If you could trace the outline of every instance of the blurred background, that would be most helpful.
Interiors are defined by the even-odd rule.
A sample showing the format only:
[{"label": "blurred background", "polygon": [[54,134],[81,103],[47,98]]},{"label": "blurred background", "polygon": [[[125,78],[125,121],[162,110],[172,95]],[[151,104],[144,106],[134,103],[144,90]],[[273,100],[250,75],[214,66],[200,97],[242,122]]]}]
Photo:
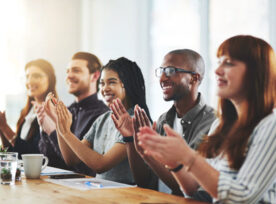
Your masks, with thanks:
[{"label": "blurred background", "polygon": [[262,38],[270,43],[275,50],[276,46],[276,0],[270,0],[127,0],[0,0],[0,111],[6,110],[7,121],[14,128],[20,112],[25,103],[24,66],[28,61],[39,58],[43,58],[51,62],[56,70],[57,80],[57,86],[59,97],[68,105],[73,101],[73,97],[68,94],[65,82],[66,67],[73,54],[78,51],[88,51],[98,56],[104,65],[108,60],[124,56],[138,63],[142,70],[146,81],[147,100],[153,119],[157,119],[159,115],[168,109],[173,103],[163,101],[162,94],[158,79],[154,75],[154,69],[160,66],[163,58],[166,53],[174,49],[190,48],[198,52],[204,57],[206,65],[206,74],[200,89],[208,104],[216,108],[215,83],[214,70],[217,65],[216,50],[221,42],[227,38],[239,34],[249,34]]}]

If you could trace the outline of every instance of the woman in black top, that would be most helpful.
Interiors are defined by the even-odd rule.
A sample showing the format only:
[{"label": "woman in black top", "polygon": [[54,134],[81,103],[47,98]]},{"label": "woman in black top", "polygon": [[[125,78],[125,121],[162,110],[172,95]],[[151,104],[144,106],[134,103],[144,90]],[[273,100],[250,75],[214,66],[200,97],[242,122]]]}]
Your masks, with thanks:
[{"label": "woman in black top", "polygon": [[8,124],[6,119],[5,112],[0,112],[0,132],[2,143],[4,147],[8,147],[10,151],[18,152],[21,158],[21,154],[28,153],[39,153],[38,147],[38,143],[40,138],[40,134],[39,127],[33,108],[33,102],[42,103],[45,99],[46,95],[50,92],[54,93],[56,96],[56,79],[54,69],[50,63],[42,59],[39,59],[28,62],[25,67],[26,80],[27,98],[27,102],[25,106],[22,110],[16,127],[15,133]]}]

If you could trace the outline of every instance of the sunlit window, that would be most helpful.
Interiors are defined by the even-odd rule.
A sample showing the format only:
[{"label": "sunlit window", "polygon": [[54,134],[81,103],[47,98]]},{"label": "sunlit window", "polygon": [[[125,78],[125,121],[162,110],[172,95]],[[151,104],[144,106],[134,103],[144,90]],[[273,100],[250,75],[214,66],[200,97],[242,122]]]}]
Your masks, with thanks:
[{"label": "sunlit window", "polygon": [[[241,34],[252,35],[259,37],[270,43],[269,28],[269,14],[269,0],[242,0],[244,1],[236,0],[210,0],[210,9],[209,13],[210,17],[210,49],[211,64],[212,70],[215,70],[216,66],[217,66],[216,51],[218,47],[223,41],[232,36]],[[212,98],[213,104],[216,104],[215,90],[216,88],[215,80],[210,80],[210,89],[213,90],[211,98]],[[214,71],[212,71],[212,76]]]},{"label": "sunlit window", "polygon": [[187,48],[192,49],[199,52],[200,46],[200,26],[199,22],[200,18],[199,13],[199,1],[195,0],[169,0],[171,1],[163,0],[153,0],[152,20],[151,35],[152,57],[152,79],[149,83],[151,84],[150,88],[150,92],[151,100],[149,100],[149,104],[159,104],[155,106],[151,105],[151,111],[152,117],[156,120],[160,114],[168,110],[172,103],[166,102],[165,103],[162,97],[162,91],[159,84],[159,79],[154,76],[154,69],[160,66],[163,58],[166,53],[175,49],[180,49]]},{"label": "sunlit window", "polygon": [[10,0],[8,1],[0,1],[0,63],[1,61],[0,70],[0,111],[7,110],[7,114],[6,114],[8,122],[14,127],[15,123],[19,116],[20,110],[24,104],[24,96],[21,95],[24,93],[25,87],[22,79],[24,76],[25,50],[24,49],[25,42],[24,37],[25,32],[24,5],[24,1],[16,0]]}]

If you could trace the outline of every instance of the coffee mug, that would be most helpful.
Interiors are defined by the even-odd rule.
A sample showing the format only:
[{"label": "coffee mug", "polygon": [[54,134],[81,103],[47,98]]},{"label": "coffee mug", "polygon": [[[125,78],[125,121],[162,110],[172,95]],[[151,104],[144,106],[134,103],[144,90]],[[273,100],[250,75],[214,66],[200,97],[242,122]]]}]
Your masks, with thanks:
[{"label": "coffee mug", "polygon": [[[47,166],[48,162],[48,158],[42,154],[22,154],[23,164],[24,169],[24,173],[26,177],[27,178],[32,179],[36,179],[40,178],[40,174],[43,169]],[[43,166],[42,165],[43,160],[44,158],[45,162]]]}]

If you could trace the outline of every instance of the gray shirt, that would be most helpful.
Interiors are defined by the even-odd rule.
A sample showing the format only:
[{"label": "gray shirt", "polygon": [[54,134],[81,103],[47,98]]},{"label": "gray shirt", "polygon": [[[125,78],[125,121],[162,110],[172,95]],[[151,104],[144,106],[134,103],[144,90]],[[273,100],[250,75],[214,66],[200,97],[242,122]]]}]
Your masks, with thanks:
[{"label": "gray shirt", "polygon": [[[207,135],[211,125],[216,118],[215,114],[214,109],[206,104],[203,99],[199,92],[198,99],[198,103],[184,115],[180,121],[181,122],[183,137],[191,148],[196,149],[201,142],[203,138],[203,136]],[[165,135],[165,132],[163,128],[164,123],[169,125],[169,126],[174,128],[173,126],[176,115],[176,110],[173,105],[168,111],[160,116],[157,122],[157,132],[162,135]],[[159,191],[168,193],[172,193],[168,186],[163,183],[161,179],[159,179]]]},{"label": "gray shirt", "polygon": [[[114,145],[116,143],[123,143],[123,137],[118,130],[117,130],[111,117],[112,112],[109,111],[99,117],[93,124],[89,131],[88,131],[84,137],[91,145],[92,149],[100,154],[104,154],[110,150]],[[131,171],[128,161],[127,156],[123,161],[118,164],[111,169],[105,172],[96,175],[97,178],[100,178],[113,181],[130,184],[134,184],[134,180]],[[131,108],[128,112],[133,114],[133,110]]]}]

